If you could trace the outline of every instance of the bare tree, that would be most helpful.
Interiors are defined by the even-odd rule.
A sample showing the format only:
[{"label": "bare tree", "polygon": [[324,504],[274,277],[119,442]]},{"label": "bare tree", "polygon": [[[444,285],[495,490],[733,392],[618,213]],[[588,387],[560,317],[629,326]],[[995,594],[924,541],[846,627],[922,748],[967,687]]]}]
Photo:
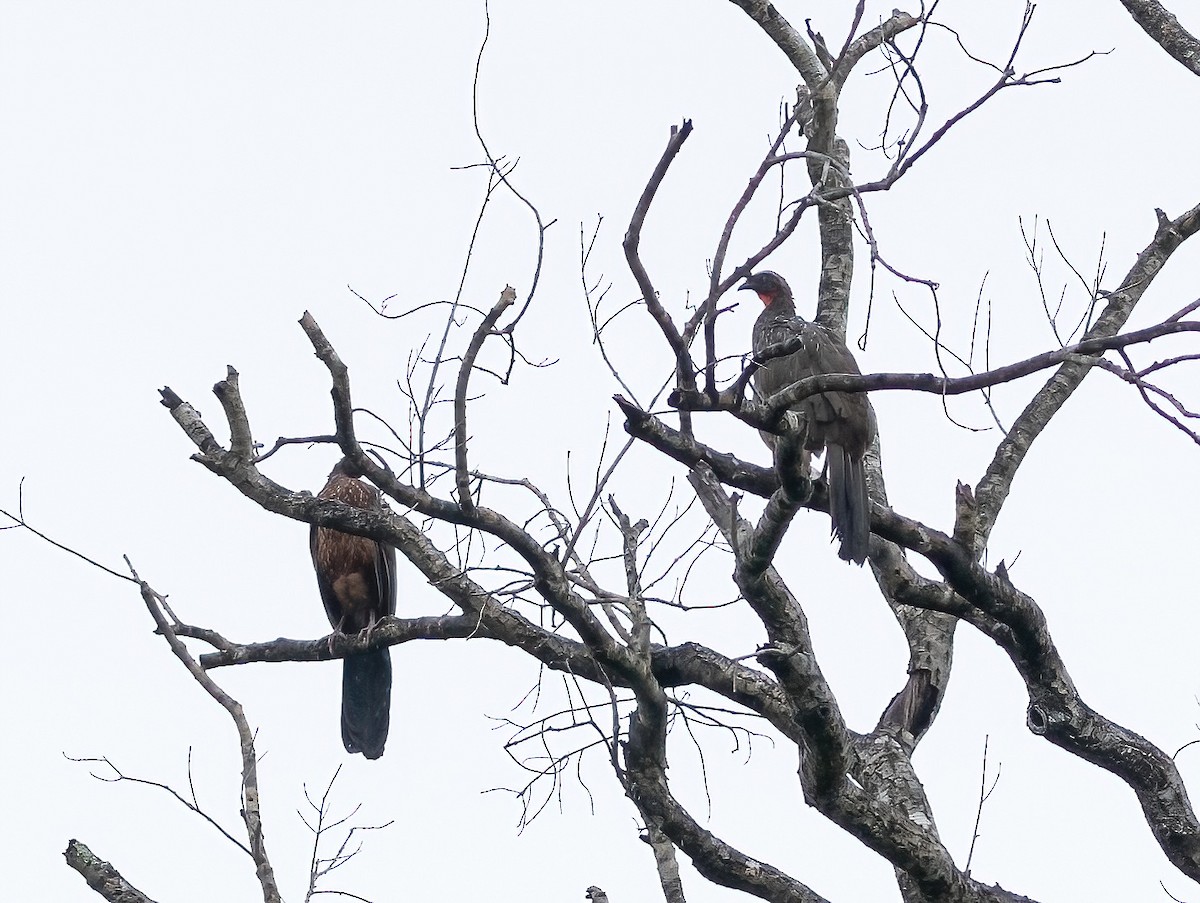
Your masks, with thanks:
[{"label": "bare tree", "polygon": [[[541,365],[522,352],[521,326],[537,295],[547,223],[519,191],[512,164],[484,149],[489,181],[483,209],[498,192],[510,192],[526,206],[534,237],[532,274],[520,290],[498,286],[491,308],[472,306],[459,288],[438,328],[414,346],[399,382],[409,407],[401,418],[355,406],[350,368],[311,314],[299,324],[330,379],[331,427],[323,434],[258,443],[234,368],[214,387],[230,439],[172,388],[162,389],[162,403],[196,448],[192,458],[268,512],[389,543],[452,606],[449,615],[387,618],[362,635],[242,644],[176,617],[161,594],[130,570],[156,625],[176,656],[234,721],[242,752],[245,829],[265,901],[279,898],[262,834],[252,732],[239,705],[212,679],[217,669],[254,663],[316,661],[415,640],[491,639],[540,664],[539,690],[562,678],[534,718],[512,720],[508,751],[530,777],[517,791],[527,819],[536,816],[586,756],[601,756],[635,808],[667,901],[684,901],[677,850],[709,881],[771,901],[821,901],[805,880],[736,847],[706,826],[668,772],[676,736],[689,736],[700,750],[717,734],[743,742],[764,735],[795,750],[804,801],[891,865],[905,901],[1015,901],[1029,898],[973,878],[942,840],[912,756],[938,716],[952,669],[956,625],[963,621],[1002,648],[1028,692],[1028,730],[1125,782],[1137,797],[1150,832],[1179,873],[1200,881],[1200,826],[1172,756],[1083,702],[1037,601],[1009,575],[1010,563],[988,561],[988,542],[1018,473],[1045,429],[1094,368],[1117,375],[1185,440],[1200,443],[1195,412],[1161,383],[1162,374],[1200,357],[1191,351],[1144,367],[1132,361],[1141,346],[1177,333],[1200,332],[1196,300],[1146,328],[1125,329],[1137,306],[1174,253],[1200,229],[1200,203],[1174,215],[1160,211],[1139,255],[1119,278],[1079,276],[1086,296],[1075,317],[1042,293],[1057,346],[997,367],[979,349],[989,336],[947,336],[935,282],[903,272],[871,225],[871,199],[947,150],[939,142],[1001,93],[1052,83],[1086,59],[1027,70],[1020,51],[1036,17],[1027,6],[1006,59],[984,61],[961,49],[989,78],[971,104],[935,122],[921,70],[921,49],[935,36],[958,39],[933,4],[866,26],[861,2],[850,33],[836,43],[797,28],[768,2],[733,0],[797,71],[802,83],[710,252],[706,294],[690,307],[661,293],[640,249],[649,211],[693,130],[687,120],[674,128],[630,218],[622,249],[639,297],[614,306],[589,267],[600,233],[581,239],[581,274],[596,346],[621,392],[613,398],[629,438],[602,448],[595,472],[582,484],[573,472],[565,502],[530,478],[492,473],[470,427],[484,380],[505,384],[517,367]],[[791,414],[805,398],[827,392],[931,392],[943,400],[973,392],[1004,429],[990,463],[973,485],[957,482],[954,524],[944,531],[889,507],[879,441],[866,454],[872,505],[869,568],[881,598],[902,630],[910,652],[906,678],[869,732],[849,728],[815,651],[806,616],[808,590],[777,568],[789,526],[800,511],[829,512],[828,482],[788,457],[805,425]],[[921,360],[935,359],[939,371],[811,376],[763,399],[746,395],[756,368],[799,347],[786,339],[748,360],[749,337],[720,329],[728,292],[764,262],[783,271],[805,217],[817,218],[820,268],[814,319],[845,338],[857,257],[880,275],[918,293],[933,314]],[[273,455],[314,443],[331,443],[393,503],[388,512],[357,509],[279,484],[267,475]],[[890,74],[892,89],[878,137],[888,165],[865,180],[851,173],[849,145],[837,131],[844,88],[870,67]],[[699,608],[728,604],[757,625],[764,639],[753,655],[699,641],[688,631]],[[676,474],[687,481],[651,512],[613,489],[623,465],[653,449],[665,484]],[[609,343],[610,330],[641,315],[640,330],[662,336],[662,357],[632,374]],[[779,185],[773,229],[754,232],[754,251],[730,267],[732,238],[767,183]],[[777,469],[741,459],[717,444],[731,427],[778,437]],[[991,405],[990,389],[1038,373],[1046,377],[1007,426]],[[1195,71],[1196,41],[1180,28],[1147,27],[1148,34]],[[414,304],[374,313],[406,324],[442,311]],[[1031,228],[1026,241],[1031,265],[1041,279],[1044,239]],[[145,899],[130,888],[92,884],[107,899]],[[729,584],[696,588],[693,573],[723,573]],[[345,854],[321,859],[313,847],[313,881]],[[75,868],[112,869],[67,852]],[[488,405],[503,405],[504,389],[491,386]],[[938,577],[923,576],[913,559],[925,559]],[[213,649],[194,657],[187,638]]]}]

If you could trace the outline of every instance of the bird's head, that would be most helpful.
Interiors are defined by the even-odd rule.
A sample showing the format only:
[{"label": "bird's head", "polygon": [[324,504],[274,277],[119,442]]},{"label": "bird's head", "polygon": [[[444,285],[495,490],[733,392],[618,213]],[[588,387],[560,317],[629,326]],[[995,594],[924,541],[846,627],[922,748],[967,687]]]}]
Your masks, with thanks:
[{"label": "bird's head", "polygon": [[589,886],[586,891],[585,898],[594,903],[607,903],[607,896],[603,890],[596,886]]},{"label": "bird's head", "polygon": [[792,295],[790,288],[784,279],[773,271],[765,270],[750,275],[738,290],[752,290],[756,292],[763,304],[768,306],[777,298],[784,298],[791,299]]},{"label": "bird's head", "polygon": [[364,475],[361,469],[357,467],[351,462],[349,458],[344,457],[335,465],[330,474],[331,479],[334,475],[339,475],[354,478],[358,478]]}]

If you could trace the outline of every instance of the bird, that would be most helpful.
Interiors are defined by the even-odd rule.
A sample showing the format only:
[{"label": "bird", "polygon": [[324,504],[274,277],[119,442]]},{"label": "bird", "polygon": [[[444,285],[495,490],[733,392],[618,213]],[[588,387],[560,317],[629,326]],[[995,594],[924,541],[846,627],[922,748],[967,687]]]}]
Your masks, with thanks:
[{"label": "bird", "polygon": [[[840,542],[838,554],[842,560],[863,565],[870,547],[870,508],[863,457],[876,436],[876,421],[865,393],[822,392],[805,398],[791,408],[801,420],[801,445],[808,452],[826,451],[832,533]],[[752,375],[756,393],[762,400],[809,376],[828,374],[861,374],[853,354],[832,330],[797,316],[792,292],[786,281],[775,272],[764,270],[750,275],[738,289],[755,291],[765,306],[754,323],[752,345],[756,360],[770,345],[799,336],[802,347],[793,353],[761,362]],[[774,449],[774,437],[763,433],[764,440]]]},{"label": "bird", "polygon": [[593,903],[608,903],[608,898],[606,893],[598,887],[593,885],[588,887],[585,894],[585,898]]},{"label": "bird", "polygon": [[[310,548],[320,595],[328,618],[336,633],[369,632],[382,617],[396,613],[396,549],[385,543],[314,524],[310,529]],[[389,649],[385,646],[344,657],[340,730],[347,753],[361,753],[369,760],[381,757],[389,730],[392,675]],[[362,474],[344,457],[332,470],[319,498],[336,500],[360,509],[375,511],[385,508],[378,490],[357,478]]]}]

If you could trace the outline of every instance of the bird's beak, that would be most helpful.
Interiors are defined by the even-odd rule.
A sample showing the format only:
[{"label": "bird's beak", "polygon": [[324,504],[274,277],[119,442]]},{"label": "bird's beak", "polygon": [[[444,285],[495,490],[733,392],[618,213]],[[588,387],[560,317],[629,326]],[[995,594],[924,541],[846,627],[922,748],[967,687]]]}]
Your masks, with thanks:
[{"label": "bird's beak", "polygon": [[737,290],[739,291],[744,290],[753,290],[753,286],[751,285],[749,281],[745,281]]}]

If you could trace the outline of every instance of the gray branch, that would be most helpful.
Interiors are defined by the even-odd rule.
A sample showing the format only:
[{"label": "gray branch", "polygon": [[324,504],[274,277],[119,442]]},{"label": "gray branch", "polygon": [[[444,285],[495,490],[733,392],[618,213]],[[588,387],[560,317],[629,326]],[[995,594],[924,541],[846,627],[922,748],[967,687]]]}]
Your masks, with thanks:
[{"label": "gray branch", "polygon": [[730,0],[758,25],[785,55],[812,91],[819,85],[830,74],[818,57],[815,51],[782,14],[768,0]]},{"label": "gray branch", "polygon": [[[1158,210],[1158,227],[1152,240],[1138,257],[1116,291],[1111,293],[1107,306],[1078,347],[1077,354],[1085,355],[1085,360],[1067,359],[1029,403],[1009,430],[975,489],[979,542],[984,545],[1011,489],[1012,482],[1032,444],[1085,378],[1095,364],[1097,351],[1129,344],[1108,344],[1104,340],[1116,337],[1149,287],[1177,248],[1200,229],[1200,204],[1173,220]],[[1088,343],[1095,343],[1095,351]]]},{"label": "gray branch", "polygon": [[[872,562],[884,575],[896,602],[916,608],[944,613],[967,621],[1003,648],[1025,681],[1030,700],[1029,729],[1083,759],[1108,770],[1126,782],[1137,795],[1152,833],[1172,862],[1187,876],[1200,879],[1200,827],[1172,758],[1148,741],[1094,711],[1083,702],[1054,644],[1040,607],[1010,582],[1002,563],[993,574],[981,565],[973,551],[954,538],[877,504],[872,511],[872,529],[876,536],[922,555],[937,567],[945,582],[941,584],[918,577],[890,553],[880,558],[880,547],[872,542]],[[692,440],[672,446],[672,457],[692,461],[690,477],[698,491],[719,499],[716,475],[704,476],[706,460],[727,460]],[[633,435],[651,433],[657,446],[671,446],[671,431],[646,414],[626,426]],[[788,607],[765,606],[758,614],[768,623],[791,625],[795,636],[802,615]],[[773,473],[746,474],[747,464],[740,470],[743,484],[769,483]],[[709,513],[722,529],[729,523],[727,511],[715,506]],[[845,827],[869,845],[881,842],[872,832],[855,831],[852,823]],[[758,587],[739,584],[753,606]],[[807,507],[820,508],[821,493],[815,492]],[[777,675],[794,700],[784,675]]]},{"label": "gray branch", "polygon": [[487,337],[492,334],[500,316],[516,301],[516,291],[510,286],[505,286],[497,302],[485,317],[473,334],[459,369],[454,397],[456,484],[458,502],[465,512],[473,512],[474,504],[470,489],[471,476],[468,466],[468,437],[466,415],[468,386],[475,361]]},{"label": "gray branch", "polygon": [[124,879],[114,866],[95,855],[88,847],[78,840],[71,839],[64,853],[67,864],[85,879],[89,887],[110,903],[156,903]]},{"label": "gray branch", "polygon": [[1120,0],[1138,25],[1173,58],[1194,74],[1200,76],[1200,41],[1180,25],[1176,17],[1157,0]]},{"label": "gray branch", "polygon": [[236,727],[242,764],[242,799],[241,812],[248,836],[250,850],[262,892],[264,903],[283,903],[276,883],[272,866],[266,850],[262,821],[257,774],[258,757],[254,746],[254,736],[240,703],[223,690],[201,667],[175,632],[173,618],[169,621],[165,610],[165,599],[130,568],[138,582],[143,600],[156,625],[157,632],[165,638],[172,651],[192,676],[209,695],[226,710]]}]

